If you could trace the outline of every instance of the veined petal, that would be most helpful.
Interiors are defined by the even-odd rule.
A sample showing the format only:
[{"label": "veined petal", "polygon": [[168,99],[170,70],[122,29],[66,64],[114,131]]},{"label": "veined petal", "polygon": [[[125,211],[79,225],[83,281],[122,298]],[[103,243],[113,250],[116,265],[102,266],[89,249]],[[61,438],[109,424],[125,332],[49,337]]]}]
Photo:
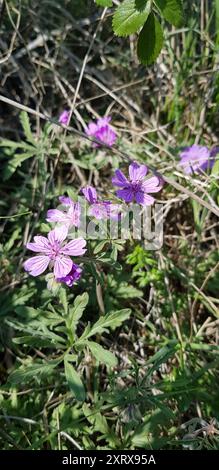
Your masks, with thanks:
[{"label": "veined petal", "polygon": [[32,251],[42,253],[49,253],[50,251],[50,246],[47,238],[43,236],[35,236],[34,238],[34,242],[30,242],[26,244],[26,248],[27,248]]},{"label": "veined petal", "polygon": [[121,188],[126,186],[130,184],[129,183],[127,179],[121,170],[117,169],[115,172],[115,176],[112,179],[112,184],[116,186],[121,187]]},{"label": "veined petal", "polygon": [[82,188],[82,190],[81,190],[87,201],[91,204],[95,203],[97,200],[97,196],[96,189],[94,187],[90,186],[85,186],[87,187]]},{"label": "veined petal", "polygon": [[128,203],[130,202],[134,199],[134,195],[132,189],[133,188],[126,188],[124,189],[118,190],[116,193],[118,197],[124,200],[126,200],[124,201]]},{"label": "veined petal", "polygon": [[47,211],[47,216],[46,220],[49,222],[61,222],[65,221],[65,213],[57,209],[51,209]]},{"label": "veined petal", "polygon": [[68,205],[68,206],[72,204],[73,204],[73,202],[71,198],[66,196],[61,196],[60,195],[59,200],[63,205]]},{"label": "veined petal", "polygon": [[35,277],[43,273],[47,268],[50,261],[50,260],[49,256],[45,256],[41,255],[43,256],[37,256],[29,258],[24,264],[24,269],[31,275]]},{"label": "veined petal", "polygon": [[61,278],[67,275],[71,271],[73,264],[72,260],[70,258],[63,256],[57,256],[55,260],[54,267],[54,272],[55,278]]},{"label": "veined petal", "polygon": [[80,223],[80,220],[81,208],[79,203],[76,203],[71,205],[67,214],[67,216],[71,223],[71,225],[75,225],[73,226],[79,227]]},{"label": "veined petal", "polygon": [[61,243],[66,239],[68,232],[68,227],[67,227],[63,225],[59,227],[57,227],[53,230],[49,232],[48,237],[49,241],[52,245],[57,242],[60,243]]},{"label": "veined petal", "polygon": [[134,162],[129,165],[129,174],[131,182],[135,183],[136,182],[143,179],[146,175],[148,170],[146,165],[141,165],[136,162]]},{"label": "veined petal", "polygon": [[137,203],[142,205],[149,206],[153,204],[154,202],[154,198],[151,196],[147,194],[142,191],[138,191],[135,196],[136,197],[136,201]]},{"label": "veined petal", "polygon": [[162,185],[159,178],[156,176],[154,176],[150,178],[142,183],[141,186],[144,192],[149,193],[154,193],[158,192],[162,189]]},{"label": "veined petal", "polygon": [[72,240],[63,247],[60,251],[61,254],[72,256],[78,256],[83,255],[86,251],[85,247],[86,245],[86,240],[85,240],[82,238],[79,238]]}]

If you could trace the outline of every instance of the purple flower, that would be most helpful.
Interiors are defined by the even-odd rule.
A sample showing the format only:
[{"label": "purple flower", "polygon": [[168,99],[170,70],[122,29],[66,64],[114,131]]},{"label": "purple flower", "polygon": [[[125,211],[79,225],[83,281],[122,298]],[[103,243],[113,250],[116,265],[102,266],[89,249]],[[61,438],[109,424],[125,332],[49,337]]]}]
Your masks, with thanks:
[{"label": "purple flower", "polygon": [[82,272],[83,271],[81,267],[74,263],[73,262],[71,271],[65,276],[60,278],[57,278],[57,281],[60,282],[65,283],[68,287],[72,287],[72,285],[80,279]]},{"label": "purple flower", "polygon": [[127,179],[125,175],[119,169],[115,171],[115,175],[112,179],[112,184],[120,188],[116,193],[118,197],[123,199],[127,203],[135,201],[139,204],[144,205],[150,205],[154,203],[154,198],[147,193],[155,193],[160,191],[162,187],[162,183],[160,179],[156,176],[150,178],[145,180],[146,175],[148,170],[145,165],[141,165],[136,162],[132,162],[129,166],[129,179]]},{"label": "purple flower", "polygon": [[97,193],[95,188],[91,186],[86,186],[81,190],[84,195],[86,199],[91,205],[89,209],[89,214],[97,219],[101,220],[102,219],[106,219],[110,218],[116,220],[119,218],[119,206],[111,203],[111,201],[98,201]]},{"label": "purple flower", "polygon": [[75,203],[71,199],[71,198],[63,196],[60,196],[59,199],[60,202],[67,207],[67,209],[63,211],[62,211],[58,209],[52,209],[48,210],[46,220],[49,222],[56,222],[61,223],[65,225],[69,228],[73,226],[79,227],[80,223],[80,218],[81,210],[80,205],[79,203]]},{"label": "purple flower", "polygon": [[215,161],[215,157],[217,156],[218,153],[219,155],[219,147],[213,147],[210,152],[210,158],[213,162],[213,165]]},{"label": "purple flower", "polygon": [[66,244],[63,243],[67,236],[68,232],[68,228],[64,226],[60,226],[49,232],[47,238],[43,236],[34,236],[34,242],[27,243],[26,247],[30,250],[41,254],[30,258],[24,263],[24,268],[31,276],[37,276],[43,273],[49,265],[53,267],[55,279],[67,276],[72,269],[73,263],[69,256],[78,256],[83,255],[86,251],[85,247],[87,242],[82,238],[72,240]]},{"label": "purple flower", "polygon": [[215,148],[210,151],[207,147],[203,146],[195,145],[187,147],[182,151],[180,155],[180,159],[181,159],[179,164],[182,168],[186,174],[190,174],[196,172],[204,171],[213,166],[216,154],[217,154],[218,148]]},{"label": "purple flower", "polygon": [[66,110],[64,110],[61,114],[59,118],[59,122],[60,124],[67,125],[68,123],[69,118],[70,114],[70,112]]},{"label": "purple flower", "polygon": [[[109,117],[99,118],[96,122],[90,122],[87,127],[85,131],[88,136],[96,138],[96,139],[105,144],[111,147],[115,143],[116,139],[116,134],[112,128],[109,124],[111,120],[111,118]],[[93,143],[94,147],[99,147],[100,145],[101,144]]]}]

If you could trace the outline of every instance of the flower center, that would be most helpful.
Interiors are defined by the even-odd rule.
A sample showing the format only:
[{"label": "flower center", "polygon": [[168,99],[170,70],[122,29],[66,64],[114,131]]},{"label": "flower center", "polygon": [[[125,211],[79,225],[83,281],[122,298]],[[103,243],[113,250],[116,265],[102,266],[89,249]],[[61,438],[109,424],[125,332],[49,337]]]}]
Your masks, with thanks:
[{"label": "flower center", "polygon": [[61,249],[60,244],[60,243],[56,241],[51,245],[50,243],[50,255],[49,255],[51,260],[57,259],[55,258],[59,255],[60,247]]}]

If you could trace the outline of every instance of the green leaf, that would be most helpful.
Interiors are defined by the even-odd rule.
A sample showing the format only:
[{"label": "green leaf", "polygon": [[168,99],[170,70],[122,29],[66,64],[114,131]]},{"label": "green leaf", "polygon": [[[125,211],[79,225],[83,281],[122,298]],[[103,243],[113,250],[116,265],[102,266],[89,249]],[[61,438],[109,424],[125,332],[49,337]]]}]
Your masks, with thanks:
[{"label": "green leaf", "polygon": [[105,7],[111,7],[113,4],[112,0],[95,0],[97,5]]},{"label": "green leaf", "polygon": [[145,65],[150,65],[155,61],[159,54],[162,48],[163,44],[163,32],[160,24],[156,17],[151,13],[148,18],[144,26],[141,31],[138,39],[137,48],[137,52],[140,62]]},{"label": "green leaf", "polygon": [[59,291],[59,297],[64,310],[65,315],[69,314],[68,313],[68,303],[66,291],[64,287],[62,287]]},{"label": "green leaf", "polygon": [[182,2],[181,0],[154,0],[155,3],[158,8],[165,19],[170,23],[177,27],[179,27],[183,25],[184,21],[184,15],[183,11]]},{"label": "green leaf", "polygon": [[17,154],[12,157],[6,165],[3,172],[3,180],[5,181],[9,179],[14,173],[19,166],[26,160],[32,157],[36,154],[36,148],[35,150],[32,146],[33,151],[28,151],[24,153],[20,154]]},{"label": "green leaf", "polygon": [[29,336],[40,338],[44,340],[50,340],[51,343],[59,345],[61,343],[65,344],[66,340],[62,337],[50,331],[47,327],[43,322],[33,321],[31,323],[27,324],[19,322],[15,320],[12,321],[8,319],[7,318],[6,323],[7,324],[16,330],[24,332]]},{"label": "green leaf", "polygon": [[85,391],[84,386],[79,375],[65,357],[64,363],[65,367],[65,373],[66,379],[70,389],[78,401],[84,401],[85,399]]},{"label": "green leaf", "polygon": [[25,136],[27,140],[28,141],[35,145],[36,143],[34,139],[34,137],[31,130],[29,118],[28,114],[24,111],[23,110],[20,114],[20,121],[22,125],[24,132]]},{"label": "green leaf", "polygon": [[51,372],[61,361],[61,359],[58,359],[47,362],[35,363],[30,365],[24,366],[23,365],[18,369],[11,374],[8,379],[9,383],[13,384],[24,383],[28,382],[33,379],[43,376],[48,376]]},{"label": "green leaf", "polygon": [[75,332],[79,321],[82,316],[86,306],[87,306],[89,298],[88,294],[85,291],[85,293],[81,295],[76,297],[73,307],[69,307],[69,320],[68,324],[69,328],[73,330]]},{"label": "green leaf", "polygon": [[87,345],[91,351],[94,357],[101,363],[103,363],[111,367],[115,367],[116,366],[118,362],[117,359],[114,354],[109,351],[104,349],[102,346],[95,342],[86,342]]},{"label": "green leaf", "polygon": [[132,310],[128,309],[124,309],[120,310],[111,312],[104,316],[100,317],[98,321],[89,329],[87,328],[77,342],[77,345],[94,335],[103,333],[105,330],[107,333],[109,328],[113,330],[117,327],[121,325],[130,315]]},{"label": "green leaf", "polygon": [[117,9],[113,17],[113,27],[114,33],[118,36],[127,36],[136,32],[140,29],[146,21],[151,10],[151,0],[124,0],[121,4]]}]

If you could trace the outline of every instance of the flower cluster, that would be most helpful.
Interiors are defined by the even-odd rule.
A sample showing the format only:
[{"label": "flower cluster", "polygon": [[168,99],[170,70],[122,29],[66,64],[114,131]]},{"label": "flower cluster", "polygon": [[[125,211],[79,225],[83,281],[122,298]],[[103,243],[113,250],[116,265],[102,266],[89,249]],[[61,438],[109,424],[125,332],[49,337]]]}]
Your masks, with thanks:
[{"label": "flower cluster", "polygon": [[[58,208],[47,210],[46,221],[56,226],[49,232],[47,237],[40,235],[35,236],[32,242],[27,243],[26,247],[30,250],[38,254],[25,261],[24,268],[29,274],[35,277],[45,272],[48,268],[53,271],[53,275],[49,274],[50,282],[53,278],[57,282],[64,283],[70,287],[81,278],[82,268],[73,261],[71,257],[78,257],[83,255],[86,251],[86,242],[84,238],[80,237],[71,240],[71,231],[74,227],[79,228],[81,223],[81,215],[82,207],[80,202],[75,202],[69,197],[60,195],[59,200],[60,204]],[[146,178],[148,170],[147,166],[134,161],[129,166],[129,178],[125,176],[121,170],[117,169],[112,180],[113,185],[117,187],[116,196],[127,203],[135,202],[143,206],[153,205],[154,199],[150,194],[159,192],[162,187],[162,180],[156,176]],[[82,188],[81,192],[89,205],[88,216],[93,217],[98,220],[111,219],[115,221],[120,221],[122,216],[122,209],[120,204],[107,200],[102,200],[98,196],[95,188],[89,185]],[[112,145],[116,138],[116,135],[109,125],[110,118],[103,118],[94,123],[90,123],[87,132],[88,134],[105,143]],[[68,111],[64,111],[60,117],[59,122],[64,124],[68,123],[69,115]]]},{"label": "flower cluster", "polygon": [[214,164],[217,153],[219,153],[219,147],[216,147],[210,150],[205,146],[195,145],[184,148],[180,155],[180,160],[179,164],[183,170],[186,174],[199,173],[207,170],[212,168]]}]

